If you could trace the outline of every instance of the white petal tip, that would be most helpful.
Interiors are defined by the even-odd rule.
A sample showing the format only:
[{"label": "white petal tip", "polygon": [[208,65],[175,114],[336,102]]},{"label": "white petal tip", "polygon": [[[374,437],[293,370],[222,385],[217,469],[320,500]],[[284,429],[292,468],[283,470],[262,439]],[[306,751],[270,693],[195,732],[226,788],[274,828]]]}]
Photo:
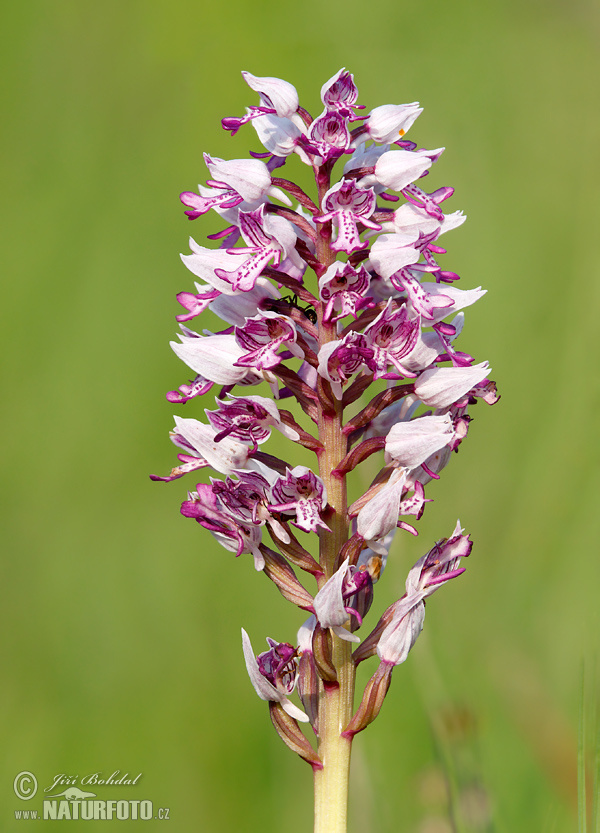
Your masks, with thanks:
[{"label": "white petal tip", "polygon": [[340,638],[346,641],[351,642],[360,643],[360,638],[358,635],[350,633],[345,629],[340,626],[331,628],[334,632]]},{"label": "white petal tip", "polygon": [[309,717],[305,713],[289,701],[282,701],[281,704],[284,710],[288,714],[295,719],[300,722],[309,722]]}]

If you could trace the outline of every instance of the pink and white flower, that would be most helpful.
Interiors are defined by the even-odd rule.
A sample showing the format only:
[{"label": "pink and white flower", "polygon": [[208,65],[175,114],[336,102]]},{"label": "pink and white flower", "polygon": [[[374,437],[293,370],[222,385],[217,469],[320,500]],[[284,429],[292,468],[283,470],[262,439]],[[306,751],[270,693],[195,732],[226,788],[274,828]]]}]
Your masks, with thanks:
[{"label": "pink and white flower", "polygon": [[249,677],[256,692],[261,699],[280,703],[282,707],[291,717],[302,722],[307,722],[309,717],[288,699],[288,695],[292,693],[295,687],[297,679],[297,670],[295,662],[296,650],[288,643],[278,643],[270,638],[266,639],[271,649],[255,657],[249,637],[246,631],[242,628],[243,651]]},{"label": "pink and white flower", "polygon": [[297,333],[295,324],[291,319],[265,310],[262,314],[246,320],[244,326],[235,328],[235,341],[244,353],[234,362],[237,367],[250,368],[260,371],[275,367],[283,360],[277,352],[283,345],[296,356],[303,357],[303,351],[296,343]]},{"label": "pink and white flower", "polygon": [[273,511],[295,514],[295,525],[307,532],[316,531],[320,528],[329,529],[320,517],[327,504],[327,494],[323,481],[308,468],[304,466],[297,466],[287,471],[285,477],[280,476],[272,488],[272,502],[269,507]]},{"label": "pink and white flower", "polygon": [[443,584],[464,572],[464,568],[459,567],[461,558],[469,556],[473,544],[464,533],[458,522],[451,538],[437,543],[432,550],[420,559],[409,572],[406,583],[406,595],[392,606],[387,613],[392,613],[390,620],[380,636],[377,647],[377,654],[382,662],[394,665],[404,663],[422,628],[425,614],[424,600]]},{"label": "pink and white flower", "polygon": [[410,128],[417,118],[423,111],[417,101],[409,104],[395,105],[382,105],[373,109],[369,114],[364,125],[365,131],[369,138],[378,143],[391,144],[400,140]]},{"label": "pink and white flower", "polygon": [[[411,354],[417,342],[420,332],[420,320],[418,315],[412,318],[408,310],[404,305],[397,309],[393,309],[390,300],[384,309],[371,325],[366,328],[364,333],[368,347],[373,351],[373,356],[367,363],[374,374],[374,379],[385,378],[414,377],[413,373],[402,364],[402,360]],[[386,370],[391,363],[397,372],[392,377]]]},{"label": "pink and white flower", "polygon": [[406,422],[399,422],[391,428],[386,438],[385,447],[386,454],[399,465],[412,469],[422,464],[433,454],[452,443],[455,438],[455,431],[452,419],[449,414],[418,417]]},{"label": "pink and white flower", "polygon": [[492,372],[487,361],[470,367],[432,368],[421,373],[415,382],[415,393],[424,404],[437,409],[443,409],[459,401],[473,388],[478,385]]},{"label": "pink and white flower", "polygon": [[292,224],[283,218],[275,215],[265,215],[263,205],[251,212],[239,212],[240,232],[248,246],[226,250],[229,255],[246,258],[235,270],[229,271],[219,268],[215,269],[215,274],[220,280],[230,284],[233,290],[247,291],[253,289],[264,268],[271,262],[275,267],[280,264],[282,259],[290,257],[293,261],[298,261],[294,246],[297,239]]},{"label": "pink and white flower", "polygon": [[211,425],[218,433],[215,438],[216,443],[228,435],[255,448],[259,444],[263,443],[270,437],[272,428],[276,428],[289,439],[296,441],[300,438],[297,431],[283,424],[280,419],[278,408],[273,400],[266,397],[254,396],[232,397],[226,402],[217,400],[218,411],[205,411]]},{"label": "pink and white flower", "polygon": [[[366,297],[368,292],[370,281],[369,275],[366,269],[361,266],[357,272],[350,264],[336,261],[327,270],[319,280],[319,291],[321,299],[326,302],[323,316],[325,321],[331,320],[336,321],[348,315],[352,315],[356,319],[359,310],[365,306],[368,302]],[[337,316],[333,318],[333,311],[340,311]]]},{"label": "pink and white flower", "polygon": [[364,226],[371,229],[380,230],[381,226],[369,218],[376,208],[376,197],[372,189],[365,189],[357,186],[353,180],[343,180],[328,191],[323,198],[323,213],[314,219],[319,222],[333,221],[337,228],[337,237],[330,247],[335,251],[343,251],[350,254],[364,246],[360,240],[357,224],[359,222]]}]

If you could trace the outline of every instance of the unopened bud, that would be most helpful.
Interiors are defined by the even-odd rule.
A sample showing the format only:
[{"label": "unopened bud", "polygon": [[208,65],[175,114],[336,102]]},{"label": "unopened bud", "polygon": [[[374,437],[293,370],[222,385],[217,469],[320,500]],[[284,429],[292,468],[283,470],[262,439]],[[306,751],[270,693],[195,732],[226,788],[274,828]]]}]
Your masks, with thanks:
[{"label": "unopened bud", "polygon": [[361,731],[377,717],[389,688],[391,681],[391,674],[394,666],[382,661],[376,672],[367,683],[360,706],[345,730],[341,733],[343,737],[351,739],[354,735]]},{"label": "unopened bud", "polygon": [[269,705],[270,716],[273,724],[278,734],[288,748],[295,752],[312,766],[314,770],[319,770],[323,768],[323,764],[320,758],[301,730],[296,720],[284,711],[280,704],[276,702],[270,702]]},{"label": "unopened bud", "polygon": [[293,570],[282,556],[261,543],[260,550],[265,560],[264,572],[275,584],[286,599],[302,609],[310,610],[314,599],[298,580]]},{"label": "unopened bud", "polygon": [[306,651],[300,655],[298,666],[298,671],[297,690],[304,708],[310,720],[311,725],[316,735],[318,735],[318,714],[319,692],[319,678],[314,657],[312,651]]},{"label": "unopened bud", "polygon": [[329,628],[322,628],[318,623],[314,629],[312,642],[315,665],[319,675],[324,682],[337,683],[337,672],[332,659],[332,636]]}]

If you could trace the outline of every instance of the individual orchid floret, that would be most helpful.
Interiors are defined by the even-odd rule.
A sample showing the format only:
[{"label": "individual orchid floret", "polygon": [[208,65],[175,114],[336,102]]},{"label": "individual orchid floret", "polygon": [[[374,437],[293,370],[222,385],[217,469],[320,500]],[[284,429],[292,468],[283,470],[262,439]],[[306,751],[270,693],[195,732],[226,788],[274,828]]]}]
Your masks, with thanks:
[{"label": "individual orchid floret", "polygon": [[[432,217],[420,207],[410,202],[406,202],[393,212],[392,222],[383,224],[384,230],[396,233],[415,234],[416,238],[421,240],[425,239],[430,240],[437,238],[441,232],[445,220],[454,215],[445,216],[443,220],[439,220]],[[465,216],[460,212],[455,212],[456,216],[460,214],[464,222]]]},{"label": "individual orchid floret", "polygon": [[[229,250],[221,249],[215,250],[200,246],[190,237],[190,247],[193,253],[189,255],[181,255],[181,259],[187,268],[195,275],[220,292],[225,294],[234,295],[235,291],[228,279],[218,278],[217,271],[227,272],[236,270],[239,266],[239,257],[235,254],[231,254]],[[197,286],[198,291],[203,291],[204,287]]]},{"label": "individual orchid floret", "polygon": [[185,192],[180,195],[181,201],[192,209],[185,212],[191,220],[206,213],[213,208],[221,211],[239,206],[243,203],[248,208],[253,208],[266,200],[268,196],[273,196],[291,206],[289,198],[279,189],[272,186],[270,172],[265,163],[258,159],[224,160],[216,157],[212,157],[205,153],[204,159],[212,178],[209,182],[210,190],[200,187],[201,193]]},{"label": "individual orchid floret", "polygon": [[391,620],[381,635],[377,647],[377,654],[382,663],[395,666],[405,662],[411,649],[414,645],[423,628],[425,613],[425,605],[422,599],[417,599],[413,596],[408,596],[399,601],[393,612]]},{"label": "individual orchid floret", "polygon": [[423,598],[430,595],[442,584],[464,572],[465,568],[459,567],[461,558],[470,556],[472,545],[468,534],[465,535],[458,520],[456,526],[450,538],[438,541],[432,549],[416,563],[409,573],[406,584],[407,595],[422,594]]},{"label": "individual orchid floret", "polygon": [[459,567],[461,558],[469,556],[473,544],[457,522],[452,538],[439,541],[431,551],[421,558],[410,571],[406,583],[406,595],[396,603],[387,611],[388,623],[381,634],[377,646],[377,653],[381,661],[388,664],[397,665],[405,661],[423,626],[425,611],[424,600],[442,584],[464,572],[464,568]]},{"label": "individual orchid floret", "polygon": [[480,398],[488,404],[491,405],[495,404],[499,401],[500,397],[498,393],[496,383],[491,380],[484,380],[484,381],[474,386],[469,392],[469,397]]},{"label": "individual orchid floret", "polygon": [[304,466],[297,466],[291,470],[287,469],[285,477],[281,476],[274,484],[272,490],[273,501],[270,507],[271,511],[295,513],[296,517],[295,525],[306,532],[317,531],[320,527],[328,530],[327,525],[321,519],[320,514],[327,504],[327,495],[323,481],[308,468]]},{"label": "individual orchid floret", "polygon": [[194,379],[187,384],[183,384],[176,390],[171,391],[167,393],[166,397],[168,401],[174,404],[183,404],[191,399],[205,394],[214,386],[214,382],[208,380],[200,374],[197,374]]},{"label": "individual orchid floret", "polygon": [[411,202],[417,206],[423,208],[425,212],[435,219],[442,221],[444,217],[443,210],[439,207],[441,202],[453,195],[454,189],[450,187],[442,187],[429,194],[425,192],[417,186],[413,184],[408,184],[402,191],[403,195]]},{"label": "individual orchid floret", "polygon": [[385,538],[397,527],[400,511],[400,505],[407,472],[403,469],[394,469],[388,482],[361,509],[357,518],[357,532],[369,545],[372,550],[380,555],[387,555],[387,548],[378,543]]},{"label": "individual orchid floret", "polygon": [[184,438],[207,463],[211,467],[224,474],[230,474],[237,470],[245,467],[249,457],[249,450],[247,445],[229,437],[224,438],[217,443],[216,439],[217,431],[211,426],[203,424],[194,419],[183,419],[176,416],[175,421],[177,434]]},{"label": "individual orchid floret", "polygon": [[372,265],[382,277],[387,279],[403,268],[417,263],[421,257],[421,252],[418,246],[418,232],[412,229],[405,232],[379,235],[371,247],[369,254],[369,260]]},{"label": "individual orchid floret", "polygon": [[408,302],[415,313],[430,321],[434,320],[437,310],[451,307],[453,303],[452,298],[443,294],[428,292],[414,275],[409,268],[403,268],[391,276],[390,280],[392,285],[399,290],[406,293]]},{"label": "individual orchid floret", "polygon": [[196,294],[185,292],[178,293],[176,297],[178,301],[188,312],[176,316],[176,320],[180,323],[188,321],[196,317],[209,308],[213,301],[217,299],[222,293],[218,290],[207,286],[202,288],[205,291],[201,291]]},{"label": "individual orchid floret", "polygon": [[236,367],[253,368],[259,371],[275,367],[283,360],[276,352],[284,345],[295,355],[302,357],[303,353],[300,347],[296,344],[297,332],[294,322],[289,318],[266,311],[261,314],[247,320],[244,326],[235,328],[235,338],[237,343],[244,352],[235,363]]},{"label": "individual orchid floret", "polygon": [[269,507],[271,495],[271,484],[263,475],[252,471],[236,471],[237,479],[228,478],[224,481],[212,480],[213,491],[217,496],[220,504],[237,522],[259,526],[267,524],[278,539],[286,544],[290,542],[290,537],[283,526],[272,514]]},{"label": "individual orchid floret", "polygon": [[244,348],[238,344],[234,334],[221,334],[202,336],[194,334],[180,336],[181,343],[175,342],[170,343],[173,350],[178,357],[195,372],[211,382],[226,385],[232,385],[250,381],[248,377],[253,375],[254,382],[262,381],[262,377],[246,366],[237,366],[236,362],[244,356],[245,352]]},{"label": "individual orchid floret", "polygon": [[411,469],[421,465],[433,454],[446,446],[451,444],[455,436],[454,425],[450,414],[432,415],[419,417],[406,422],[400,422],[393,426],[387,436],[385,443],[386,454],[399,465]]},{"label": "individual orchid floret", "polygon": [[[356,590],[353,581],[351,593],[348,589],[347,578],[349,574],[348,558],[347,558],[333,576],[324,584],[315,597],[313,604],[317,619],[322,628],[331,628],[335,634],[345,641],[360,642],[360,638],[342,627],[347,623],[350,616],[357,613],[345,605],[345,599],[354,594]],[[362,581],[366,582],[368,573],[364,571]],[[354,578],[351,573],[350,579]]]},{"label": "individual orchid floret", "polygon": [[283,708],[291,717],[302,722],[308,722],[308,716],[288,699],[288,695],[294,690],[297,676],[296,663],[296,650],[287,643],[278,643],[271,639],[266,639],[271,649],[255,657],[248,634],[242,629],[243,650],[248,674],[257,694],[261,699],[280,703]]},{"label": "individual orchid floret", "polygon": [[212,209],[221,209],[234,208],[246,201],[252,203],[263,201],[271,185],[271,177],[266,165],[261,160],[234,160],[228,161],[211,157],[205,153],[204,160],[210,172],[212,179],[208,184],[208,188],[200,187],[201,191],[199,195],[192,192],[183,192],[180,196],[181,201],[191,209],[185,212],[190,220],[198,218]]},{"label": "individual orchid floret", "polygon": [[203,484],[198,484],[196,491],[189,493],[188,500],[183,502],[181,508],[181,514],[195,520],[202,526],[211,532],[218,542],[228,551],[235,552],[237,557],[245,553],[251,553],[254,558],[254,566],[257,571],[263,570],[265,565],[264,557],[259,548],[262,536],[262,528],[256,525],[241,523],[223,509],[211,485]]},{"label": "individual orchid floret", "polygon": [[[398,374],[403,377],[411,377],[415,375],[402,364],[402,360],[410,354],[416,345],[420,332],[420,320],[418,315],[412,319],[406,306],[402,305],[399,309],[393,309],[391,299],[382,312],[364,332],[368,347],[373,351],[373,356],[367,363],[374,374],[374,379],[385,378],[398,378]],[[391,377],[386,370],[391,363],[398,372]]]},{"label": "individual orchid floret", "polygon": [[260,94],[261,105],[247,108],[247,115],[241,118],[229,117],[222,119],[222,127],[235,135],[242,125],[268,114],[275,114],[279,117],[286,118],[293,115],[298,109],[298,97],[296,89],[289,83],[280,79],[269,77],[258,77],[246,72],[241,73],[248,86]]},{"label": "individual orchid floret", "polygon": [[279,411],[275,403],[269,398],[258,396],[249,396],[245,397],[230,397],[229,401],[225,402],[221,400],[217,401],[218,411],[205,411],[210,423],[218,432],[215,438],[215,443],[228,436],[255,447],[266,441],[270,436],[273,427],[290,439],[297,441],[299,437],[298,432],[282,423],[279,416]]},{"label": "individual orchid floret", "polygon": [[286,220],[276,215],[264,215],[264,205],[251,212],[239,212],[239,227],[247,246],[228,250],[228,254],[238,257],[247,256],[239,267],[233,271],[215,269],[216,276],[223,281],[230,283],[233,290],[249,291],[254,287],[264,268],[271,262],[276,268],[283,258],[292,256],[296,261],[298,256],[293,256],[296,235],[291,224]]},{"label": "individual orchid floret", "polygon": [[371,229],[380,230],[382,226],[369,219],[376,207],[376,196],[372,189],[364,189],[356,185],[353,180],[344,180],[331,188],[325,195],[323,202],[323,213],[314,219],[319,222],[325,222],[331,219],[337,226],[337,237],[330,247],[335,251],[343,251],[349,254],[362,248],[363,244],[360,239],[357,227],[358,222]]},{"label": "individual orchid floret", "polygon": [[390,144],[397,142],[403,137],[423,110],[419,106],[418,101],[409,104],[395,105],[384,105],[374,108],[369,114],[363,126],[365,138],[369,138],[379,143]]},{"label": "individual orchid floret", "polygon": [[448,306],[438,308],[433,311],[432,325],[437,323],[445,318],[458,312],[475,303],[486,294],[487,290],[484,290],[480,287],[470,290],[462,290],[450,285],[441,286],[437,283],[421,282],[421,289],[430,295],[436,296],[437,295],[452,299],[452,304]]},{"label": "individual orchid floret", "polygon": [[297,91],[292,84],[281,79],[273,77],[257,77],[246,71],[242,71],[242,76],[250,88],[259,93],[261,104],[264,108],[270,109],[279,117],[289,118],[298,110],[299,102]]},{"label": "individual orchid floret", "polygon": [[[335,261],[319,280],[319,291],[321,299],[326,302],[323,318],[324,321],[337,321],[350,314],[356,319],[359,310],[367,304],[366,296],[368,292],[370,281],[369,273],[362,265],[357,272],[349,263],[342,263]],[[339,311],[338,315],[333,317],[334,311]]]},{"label": "individual orchid floret", "polygon": [[319,360],[318,371],[319,375],[329,381],[334,395],[337,399],[341,399],[343,394],[343,387],[352,375],[367,367],[374,357],[374,351],[364,334],[354,331],[349,331],[342,339],[329,342],[322,346],[318,355]]},{"label": "individual orchid floret", "polygon": [[[444,233],[460,226],[465,221],[465,216],[460,210],[451,214],[433,217],[422,207],[407,202],[394,213],[390,231],[396,234],[418,234],[418,239],[414,246],[423,254],[424,262],[415,264],[413,268],[418,271],[428,272],[434,276],[437,282],[452,283],[460,278],[456,273],[441,269],[434,258],[434,254],[442,254],[447,251],[434,244],[438,237]],[[388,224],[385,224],[385,230],[388,231]]]},{"label": "individual orchid floret", "polygon": [[424,404],[437,409],[443,409],[459,401],[473,388],[483,382],[491,371],[487,361],[470,367],[432,368],[421,373],[415,383],[415,393]]},{"label": "individual orchid floret", "polygon": [[307,153],[312,154],[323,162],[333,162],[348,151],[351,141],[346,118],[337,110],[327,110],[312,123],[307,139],[301,139],[299,143]]},{"label": "individual orchid floret", "polygon": [[295,123],[286,118],[280,118],[274,115],[260,115],[253,123],[259,140],[268,152],[275,157],[279,157],[283,160],[288,156],[295,152],[299,155],[303,162],[310,165],[310,160],[301,146],[305,139],[305,134]]},{"label": "individual orchid floret", "polygon": [[361,105],[356,104],[358,97],[358,90],[354,82],[352,74],[342,68],[324,84],[321,90],[321,99],[323,103],[328,111],[337,111],[343,116],[352,121],[358,118],[354,113],[354,108],[361,108]]},{"label": "individual orchid floret", "polygon": [[[176,429],[171,436],[172,441],[187,452],[192,455],[186,459],[186,466],[173,471],[169,479],[174,479],[189,471],[208,466],[223,474],[231,475],[246,468],[268,474],[271,469],[258,457],[253,459],[254,451],[246,444],[237,441],[228,436],[217,442],[215,438],[217,433],[212,426],[203,424],[194,419],[185,419],[175,416]],[[153,476],[153,479],[166,479]]]},{"label": "individual orchid floret", "polygon": [[380,156],[375,165],[374,177],[379,184],[396,191],[401,191],[423,175],[431,166],[434,160],[438,158],[443,149],[439,149],[432,151],[422,150],[418,151],[396,150],[389,151]]},{"label": "individual orchid floret", "polygon": [[225,187],[236,193],[244,203],[257,203],[265,199],[272,190],[271,175],[265,163],[258,159],[245,159],[225,160],[204,154],[204,160],[209,170],[212,179],[217,187]]},{"label": "individual orchid floret", "polygon": [[346,737],[351,737],[362,730],[377,717],[389,687],[393,668],[406,660],[423,627],[425,612],[425,599],[443,583],[461,574],[465,569],[457,567],[461,558],[470,555],[471,543],[458,524],[450,541],[441,541],[411,569],[406,584],[406,594],[385,611],[375,628],[353,654],[355,662],[359,663],[376,652],[380,660],[379,667],[367,684],[359,708],[342,734]]},{"label": "individual orchid floret", "polygon": [[199,185],[199,193],[189,191],[183,192],[179,195],[180,201],[189,208],[184,212],[190,221],[196,219],[207,213],[212,209],[219,210],[224,210],[236,207],[242,203],[243,199],[234,190],[224,187],[219,188],[213,187],[209,188]]},{"label": "individual orchid floret", "polygon": [[187,474],[209,466],[208,462],[190,442],[181,434],[175,430],[170,433],[170,438],[173,444],[184,451],[176,456],[181,464],[172,469],[169,475],[165,476],[160,476],[151,474],[150,479],[154,481],[169,482],[180,478]]}]

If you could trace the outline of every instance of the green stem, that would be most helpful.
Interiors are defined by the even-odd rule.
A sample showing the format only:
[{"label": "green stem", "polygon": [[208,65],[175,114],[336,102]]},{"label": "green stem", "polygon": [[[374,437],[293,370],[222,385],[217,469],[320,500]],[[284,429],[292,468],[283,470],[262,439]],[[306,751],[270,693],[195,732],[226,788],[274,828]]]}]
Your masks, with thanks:
[{"label": "green stem", "polygon": [[341,732],[351,719],[353,711],[354,664],[351,658],[351,644],[340,639],[334,635],[333,660],[338,672],[339,685],[331,687],[324,691],[321,698],[319,710],[319,754],[323,763],[323,769],[315,772],[314,782],[315,804],[315,833],[347,833],[347,808],[351,747],[351,740],[341,736]]},{"label": "green stem", "polygon": [[[315,772],[314,782],[315,796],[315,833],[347,833],[347,808],[351,747],[351,740],[340,735],[353,716],[355,666],[351,656],[352,644],[332,634],[332,659],[338,675],[338,683],[321,686],[319,709],[319,752],[324,768]],[[326,487],[328,501],[331,511],[327,519],[331,532],[323,531],[320,537],[320,563],[324,573],[321,584],[333,575],[338,554],[348,536],[346,478],[331,474],[347,453],[348,440],[343,431],[342,406],[338,401],[333,412],[319,404],[319,439],[324,448],[319,458],[319,473]],[[335,261],[335,253],[331,249],[331,223],[317,224],[317,258],[325,268]],[[318,304],[319,346],[337,338],[336,326],[322,321],[322,304]],[[321,170],[317,176],[320,206],[324,194],[329,186],[329,176]]]},{"label": "green stem", "polygon": [[[355,666],[351,656],[352,644],[332,633],[332,659],[338,675],[338,684],[329,684],[322,689],[319,706],[319,754],[323,762],[323,769],[315,772],[315,833],[345,833],[347,826],[347,803],[351,746],[351,740],[340,736],[353,714]],[[337,406],[335,415],[321,414],[319,429],[319,436],[324,447],[320,460],[320,474],[325,484],[332,513],[328,518],[331,533],[325,531],[321,536],[320,562],[326,579],[333,574],[338,553],[348,537],[346,483],[345,477],[336,477],[331,474],[346,452],[347,440],[342,431],[341,406]]]}]

